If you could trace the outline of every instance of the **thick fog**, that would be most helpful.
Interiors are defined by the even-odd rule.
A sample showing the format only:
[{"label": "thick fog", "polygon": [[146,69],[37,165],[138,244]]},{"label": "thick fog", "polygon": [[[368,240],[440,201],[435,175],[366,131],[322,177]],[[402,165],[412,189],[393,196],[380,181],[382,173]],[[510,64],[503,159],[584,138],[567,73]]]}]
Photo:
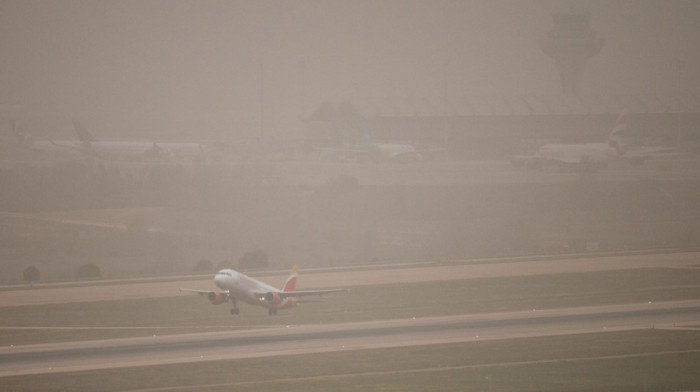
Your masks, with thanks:
[{"label": "thick fog", "polygon": [[[105,277],[190,273],[225,266],[239,267],[245,253],[269,255],[269,268],[370,264],[697,246],[700,242],[699,211],[700,1],[631,0],[369,1],[0,1],[0,281],[19,281],[27,266],[37,266],[45,280],[71,279],[80,265],[94,264]],[[553,14],[588,23],[573,30],[603,45],[583,63],[577,95],[564,94],[557,63],[542,50],[542,42],[554,29]],[[510,165],[535,156],[536,147],[549,142],[597,143],[610,150],[623,141],[647,155],[626,157],[590,170],[588,156],[557,169],[535,170]],[[619,126],[627,126],[625,135],[610,133]],[[88,130],[94,137],[77,142]],[[619,114],[630,114],[622,125]]]},{"label": "thick fog", "polygon": [[700,87],[700,28],[700,9],[698,1],[627,0],[621,1],[502,0],[498,1],[363,1],[4,1],[0,2],[0,49],[4,55],[0,67],[0,102],[65,117],[78,118],[104,137],[136,136],[187,139],[216,139],[259,136],[262,83],[263,126],[268,134],[284,137],[300,128],[298,119],[308,115],[323,100],[335,97],[423,97],[537,94],[556,94],[561,88],[554,62],[539,49],[538,42],[552,26],[552,12],[558,8],[585,6],[591,13],[591,28],[606,41],[601,53],[588,61],[583,76],[583,92],[589,94],[675,91],[677,83],[676,63],[683,60],[682,87],[696,92]]}]

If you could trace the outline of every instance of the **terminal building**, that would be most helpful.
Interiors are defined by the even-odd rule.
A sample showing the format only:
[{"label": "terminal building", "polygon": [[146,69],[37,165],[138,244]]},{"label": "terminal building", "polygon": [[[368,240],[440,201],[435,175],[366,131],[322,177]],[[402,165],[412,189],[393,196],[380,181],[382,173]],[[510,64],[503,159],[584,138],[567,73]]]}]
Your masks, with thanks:
[{"label": "terminal building", "polygon": [[632,95],[602,94],[588,96],[581,94],[581,81],[586,61],[600,52],[605,43],[590,27],[590,12],[577,2],[562,2],[552,14],[553,25],[539,41],[539,48],[556,63],[561,83],[561,93],[548,95],[480,96],[425,98],[393,97],[389,98],[368,98],[354,97],[323,102],[307,119],[307,138],[316,143],[330,145],[355,144],[362,141],[413,143],[449,148],[453,154],[467,158],[497,158],[507,154],[522,153],[548,142],[580,143],[589,142],[602,142],[606,139],[619,115],[626,114],[628,126],[624,136],[639,144],[669,145],[695,150],[700,138],[700,93],[681,91],[681,85],[674,94],[653,93]]},{"label": "terminal building", "polygon": [[628,126],[625,136],[637,144],[660,144],[695,149],[700,141],[700,94],[685,93],[679,96],[655,94],[642,95],[582,97],[566,94],[546,96],[427,98],[350,98],[345,100],[325,101],[307,118],[307,138],[320,144],[328,145],[355,144],[367,140],[389,142],[400,142],[447,147],[458,156],[466,158],[497,158],[510,154],[524,152],[547,142],[581,143],[605,141],[619,115],[626,114]]}]

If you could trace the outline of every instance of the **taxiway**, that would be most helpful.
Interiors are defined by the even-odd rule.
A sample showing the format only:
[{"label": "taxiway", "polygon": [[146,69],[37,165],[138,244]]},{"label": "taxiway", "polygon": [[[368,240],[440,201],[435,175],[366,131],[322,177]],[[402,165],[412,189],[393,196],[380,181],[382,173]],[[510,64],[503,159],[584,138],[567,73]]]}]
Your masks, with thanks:
[{"label": "taxiway", "polygon": [[674,328],[700,325],[700,300],[648,303],[562,309],[538,310],[496,313],[333,324],[272,327],[249,330],[106,340],[5,347],[0,350],[0,376],[23,375],[138,366],[301,354],[364,349],[450,343],[484,340],[657,328]]}]

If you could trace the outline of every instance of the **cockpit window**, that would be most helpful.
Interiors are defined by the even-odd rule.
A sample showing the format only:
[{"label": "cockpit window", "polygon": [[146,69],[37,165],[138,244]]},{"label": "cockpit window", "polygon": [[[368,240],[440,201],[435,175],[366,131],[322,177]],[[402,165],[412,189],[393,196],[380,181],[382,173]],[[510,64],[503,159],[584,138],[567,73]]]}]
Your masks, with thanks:
[{"label": "cockpit window", "polygon": [[221,275],[232,276],[232,274],[230,272],[226,271],[221,271],[217,274]]}]

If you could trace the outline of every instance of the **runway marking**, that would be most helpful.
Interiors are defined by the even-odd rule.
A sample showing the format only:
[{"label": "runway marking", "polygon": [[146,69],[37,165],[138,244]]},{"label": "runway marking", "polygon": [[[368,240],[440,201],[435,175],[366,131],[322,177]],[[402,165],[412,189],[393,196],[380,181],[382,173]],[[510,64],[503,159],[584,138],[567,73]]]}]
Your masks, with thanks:
[{"label": "runway marking", "polygon": [[[290,329],[281,327],[250,331],[243,330],[163,336],[156,340],[146,337],[65,343],[55,343],[18,347],[6,347],[0,357],[8,366],[1,372],[2,376],[92,370],[103,368],[146,366],[156,364],[186,363],[205,359],[210,361],[348,350],[355,350],[470,341],[511,339],[518,337],[546,336],[641,329],[696,326],[700,300],[663,303],[609,306],[533,311],[506,312],[487,314],[432,317],[417,319],[401,319],[385,321],[357,322],[329,325],[303,325]],[[234,353],[227,348],[240,347]]]},{"label": "runway marking", "polygon": [[290,378],[283,378],[272,380],[252,381],[221,383],[203,384],[183,386],[163,387],[129,390],[123,390],[123,392],[153,392],[172,391],[205,388],[214,388],[232,386],[250,386],[255,385],[294,382],[331,380],[347,378],[380,376],[451,371],[469,369],[476,369],[543,364],[564,362],[568,363],[590,361],[636,358],[680,354],[700,353],[700,349],[693,350],[682,350],[654,352],[587,357],[550,359],[480,364],[423,368],[385,371],[338,374]]}]

